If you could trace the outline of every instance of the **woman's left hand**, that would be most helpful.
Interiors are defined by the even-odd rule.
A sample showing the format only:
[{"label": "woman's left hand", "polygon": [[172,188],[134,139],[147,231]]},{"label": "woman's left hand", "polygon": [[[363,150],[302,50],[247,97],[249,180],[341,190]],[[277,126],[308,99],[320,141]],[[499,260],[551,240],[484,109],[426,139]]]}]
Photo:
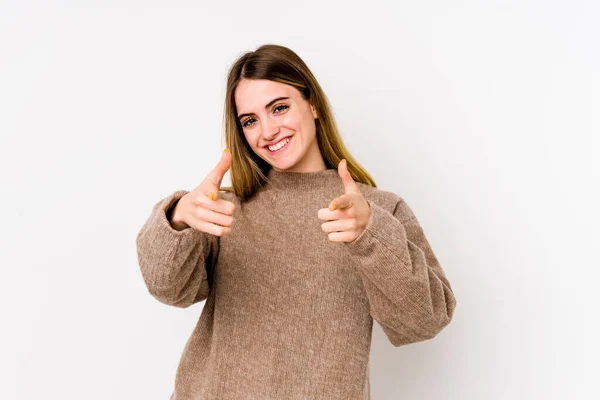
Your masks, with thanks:
[{"label": "woman's left hand", "polygon": [[323,231],[328,233],[328,240],[336,242],[352,242],[363,232],[370,218],[371,208],[369,204],[362,195],[356,183],[348,171],[346,164],[346,160],[342,160],[338,165],[338,173],[343,182],[345,189],[344,194],[332,200],[328,208],[323,208],[318,211],[318,218],[327,222],[321,224]]}]

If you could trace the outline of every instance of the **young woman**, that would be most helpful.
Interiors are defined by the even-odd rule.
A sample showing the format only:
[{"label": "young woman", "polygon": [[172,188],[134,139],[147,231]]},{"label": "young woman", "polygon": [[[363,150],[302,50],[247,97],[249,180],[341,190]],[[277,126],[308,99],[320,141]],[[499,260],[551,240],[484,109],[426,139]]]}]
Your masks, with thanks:
[{"label": "young woman", "polygon": [[[310,70],[294,51],[282,46],[264,45],[236,60],[229,71],[225,104],[225,133],[227,146],[218,164],[194,191],[179,190],[158,202],[136,238],[140,269],[149,292],[161,302],[182,308],[206,300],[195,329],[185,345],[176,376],[172,400],[203,399],[344,399],[369,399],[369,358],[373,319],[378,322],[394,347],[434,338],[452,319],[456,301],[449,282],[433,252],[413,211],[399,195],[380,189],[344,146],[326,97]],[[233,186],[221,189],[222,177],[229,170]]]}]

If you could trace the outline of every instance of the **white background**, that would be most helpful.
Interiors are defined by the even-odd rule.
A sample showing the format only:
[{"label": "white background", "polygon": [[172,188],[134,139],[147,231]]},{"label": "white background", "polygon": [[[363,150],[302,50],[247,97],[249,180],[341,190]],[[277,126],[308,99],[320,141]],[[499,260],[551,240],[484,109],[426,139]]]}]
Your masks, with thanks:
[{"label": "white background", "polygon": [[198,1],[118,1],[0,1],[0,64],[1,282],[0,399],[168,399],[183,347],[205,303],[182,310],[159,303],[146,291],[137,262],[135,239],[153,204],[177,189],[193,189],[216,164],[223,148],[222,119],[226,70],[237,56],[264,43],[284,44],[296,51],[311,68],[328,96],[348,148],[382,188],[396,192],[413,208],[451,283],[458,302],[453,322],[434,339],[395,349],[375,323],[371,364],[372,399],[600,399],[598,385],[598,251],[600,64],[598,48],[600,7],[596,1],[371,1],[361,3],[320,1],[230,1],[217,6]]}]

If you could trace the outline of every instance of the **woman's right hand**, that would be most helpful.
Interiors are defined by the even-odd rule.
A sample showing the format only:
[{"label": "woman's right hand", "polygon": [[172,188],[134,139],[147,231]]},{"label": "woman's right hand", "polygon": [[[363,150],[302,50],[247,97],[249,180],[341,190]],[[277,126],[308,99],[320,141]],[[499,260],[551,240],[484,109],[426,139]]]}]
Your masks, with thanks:
[{"label": "woman's right hand", "polygon": [[184,195],[177,203],[172,212],[170,222],[174,229],[179,230],[190,228],[218,236],[222,236],[226,235],[230,232],[233,221],[233,215],[235,207],[234,203],[229,201],[218,198],[219,190],[224,174],[229,170],[231,163],[231,154],[229,150],[225,150],[218,164],[208,175],[201,184],[192,191]]}]

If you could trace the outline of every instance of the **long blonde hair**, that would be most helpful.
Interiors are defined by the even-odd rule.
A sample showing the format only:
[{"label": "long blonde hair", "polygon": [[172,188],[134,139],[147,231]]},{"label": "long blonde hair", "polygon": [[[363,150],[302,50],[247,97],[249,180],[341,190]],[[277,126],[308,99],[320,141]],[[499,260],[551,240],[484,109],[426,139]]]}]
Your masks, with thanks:
[{"label": "long blonde hair", "polygon": [[224,119],[224,130],[226,146],[231,151],[232,159],[230,171],[232,187],[222,187],[221,190],[232,192],[242,201],[247,200],[267,182],[267,173],[271,168],[270,164],[255,154],[246,139],[241,125],[238,119],[234,95],[237,86],[241,79],[265,79],[290,85],[299,90],[303,98],[311,103],[316,109],[318,117],[315,121],[318,146],[327,168],[336,168],[342,159],[346,159],[348,170],[354,180],[376,187],[375,181],[350,154],[343,142],[336,124],[327,98],[316,79],[305,63],[294,51],[281,45],[265,44],[252,51],[245,52],[231,66],[228,73],[225,98]]}]

